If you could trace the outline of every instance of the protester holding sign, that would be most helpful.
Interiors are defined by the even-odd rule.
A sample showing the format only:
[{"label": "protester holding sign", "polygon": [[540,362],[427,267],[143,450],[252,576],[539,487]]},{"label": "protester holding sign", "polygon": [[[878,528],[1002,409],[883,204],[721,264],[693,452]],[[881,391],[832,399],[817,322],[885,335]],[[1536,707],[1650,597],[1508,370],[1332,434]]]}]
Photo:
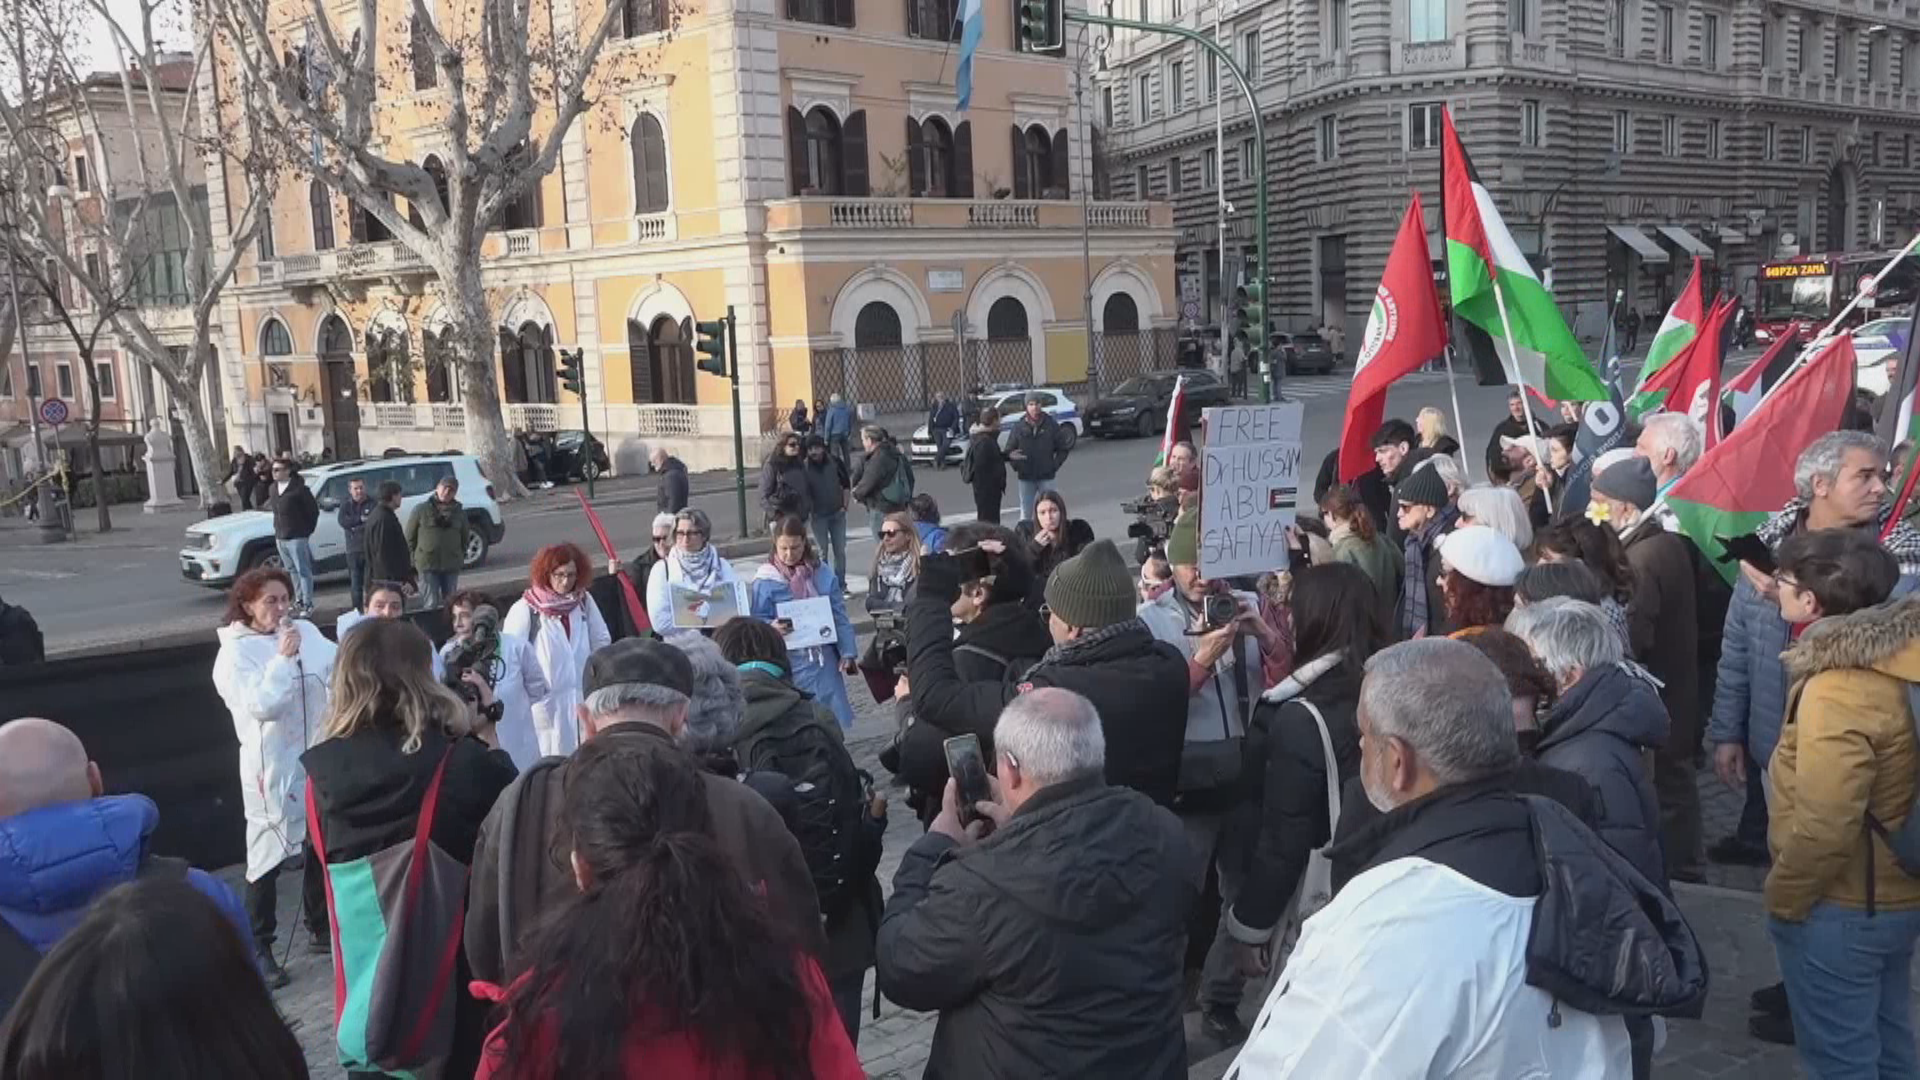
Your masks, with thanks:
[{"label": "protester holding sign", "polygon": [[[858,645],[834,568],[824,563],[810,538],[805,520],[793,515],[775,522],[773,557],[756,572],[751,588],[752,617],[781,625],[791,662],[791,683],[831,710],[842,729],[851,728],[854,715],[843,675],[857,671]],[[794,619],[781,613],[783,608],[812,601],[830,608],[830,618],[823,628],[833,635],[810,641],[794,640]]]}]

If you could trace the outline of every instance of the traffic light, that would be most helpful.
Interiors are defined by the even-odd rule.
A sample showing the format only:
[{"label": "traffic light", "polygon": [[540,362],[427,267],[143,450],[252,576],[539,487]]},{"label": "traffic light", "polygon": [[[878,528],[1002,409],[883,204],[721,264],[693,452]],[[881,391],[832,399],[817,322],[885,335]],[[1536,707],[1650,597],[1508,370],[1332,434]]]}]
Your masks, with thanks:
[{"label": "traffic light", "polygon": [[584,349],[578,349],[570,353],[560,349],[559,358],[558,377],[561,386],[579,396],[584,396]]},{"label": "traffic light", "polygon": [[1023,52],[1053,55],[1065,55],[1064,17],[1065,13],[1064,0],[1021,0],[1018,9],[1018,49]]},{"label": "traffic light", "polygon": [[727,350],[727,323],[723,320],[696,322],[695,327],[697,336],[696,351],[702,355],[697,362],[698,369],[723,378],[728,376]]},{"label": "traffic light", "polygon": [[1264,300],[1264,284],[1253,282],[1239,288],[1236,293],[1238,301],[1235,334],[1239,338],[1250,371],[1258,365],[1259,358],[1266,345],[1266,330],[1267,324]]}]

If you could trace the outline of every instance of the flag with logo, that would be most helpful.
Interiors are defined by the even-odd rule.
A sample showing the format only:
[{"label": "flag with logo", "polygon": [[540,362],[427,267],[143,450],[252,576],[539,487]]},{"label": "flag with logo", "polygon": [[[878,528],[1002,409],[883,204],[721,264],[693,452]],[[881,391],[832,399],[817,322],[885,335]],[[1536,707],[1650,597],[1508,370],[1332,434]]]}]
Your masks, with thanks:
[{"label": "flag with logo", "polygon": [[1682,528],[1731,584],[1738,567],[1721,559],[1725,540],[1750,534],[1795,496],[1794,467],[1799,455],[1816,439],[1839,428],[1852,401],[1855,357],[1851,338],[1843,336],[1833,339],[1818,355],[1787,378],[1741,425],[1709,451],[1667,492],[1666,501]]},{"label": "flag with logo", "polygon": [[1164,466],[1169,459],[1172,448],[1188,436],[1185,430],[1185,374],[1176,377],[1176,383],[1171,396],[1163,432],[1163,440],[1155,464],[1156,468]]},{"label": "flag with logo", "polygon": [[1603,401],[1611,396],[1583,352],[1553,298],[1528,263],[1466,155],[1448,110],[1443,113],[1443,203],[1445,208],[1448,279],[1454,315],[1486,334],[1500,359],[1509,382],[1536,387],[1554,400]]},{"label": "flag with logo", "polygon": [[1707,312],[1702,281],[1700,259],[1696,256],[1693,260],[1691,275],[1683,288],[1669,308],[1650,342],[1648,352],[1629,396],[1629,407],[1637,415],[1654,410],[1653,406],[1642,402],[1640,396],[1650,381],[1661,372],[1698,337]]},{"label": "flag with logo", "polygon": [[1446,334],[1432,272],[1421,201],[1417,190],[1413,195],[1385,267],[1359,349],[1341,435],[1338,472],[1343,483],[1351,482],[1376,465],[1371,452],[1371,438],[1382,422],[1387,390],[1392,383],[1444,353]]}]

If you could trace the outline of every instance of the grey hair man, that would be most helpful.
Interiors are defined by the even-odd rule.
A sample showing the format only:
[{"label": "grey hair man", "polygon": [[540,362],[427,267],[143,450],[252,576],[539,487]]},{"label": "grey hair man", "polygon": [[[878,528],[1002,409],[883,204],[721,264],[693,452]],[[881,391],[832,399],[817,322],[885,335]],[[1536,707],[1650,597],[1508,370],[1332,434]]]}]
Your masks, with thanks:
[{"label": "grey hair man", "polygon": [[[1661,841],[1666,818],[1654,778],[1646,766],[1646,752],[1654,752],[1656,774],[1671,737],[1668,709],[1643,669],[1626,665],[1623,647],[1607,616],[1594,604],[1562,597],[1516,609],[1507,621],[1507,630],[1524,640],[1556,683],[1557,699],[1543,720],[1534,754],[1539,763],[1581,776],[1598,794],[1598,815],[1592,827],[1651,882],[1664,887],[1680,854]],[[1674,749],[1686,766],[1685,779],[1694,781],[1691,742]],[[1697,823],[1690,835],[1697,840]]]},{"label": "grey hair man", "polygon": [[1703,451],[1704,442],[1701,424],[1683,413],[1662,412],[1643,420],[1641,432],[1634,446],[1635,453],[1648,460],[1653,470],[1660,492],[1664,492],[1697,462]]},{"label": "grey hair man", "polygon": [[650,467],[659,478],[656,488],[656,508],[658,512],[677,513],[686,508],[690,500],[690,482],[686,465],[661,446],[655,446],[649,454]]},{"label": "grey hair man", "polygon": [[927,1077],[1020,1078],[1041,1075],[1172,1079],[1186,1076],[1187,1056],[1182,1018],[1185,921],[1198,893],[1190,872],[1194,856],[1173,814],[1137,792],[1103,782],[1106,748],[1100,716],[1089,700],[1068,690],[1043,687],[1017,696],[1005,706],[994,729],[995,771],[991,798],[964,804],[956,782],[949,781],[940,815],[902,858],[878,936],[878,986],[897,1005],[940,1013],[926,1070]]},{"label": "grey hair man", "polygon": [[[556,849],[552,838],[561,835],[564,795],[571,758],[552,757],[529,768],[499,798],[482,827],[472,859],[465,949],[474,977],[498,983],[508,975],[507,962],[526,932],[577,888],[565,851]],[[587,661],[578,713],[589,745],[611,743],[648,753],[687,754],[692,711],[700,706],[700,676],[687,652],[664,642],[630,637],[599,649]],[[729,859],[764,898],[769,911],[805,949],[817,956],[825,945],[818,901],[802,851],[776,810],[745,784],[708,772],[702,778],[713,835]]]},{"label": "grey hair man", "polygon": [[[1350,835],[1336,825],[1335,847],[1347,847],[1366,867],[1308,922],[1234,1068],[1241,1075],[1270,1079],[1361,1075],[1629,1076],[1632,1048],[1623,1019],[1586,1010],[1527,982],[1531,948],[1555,949],[1555,943],[1530,944],[1536,906],[1542,903],[1548,843],[1590,848],[1599,842],[1557,805],[1525,801],[1508,787],[1508,774],[1519,758],[1506,680],[1487,657],[1465,642],[1430,637],[1387,648],[1368,662],[1359,700],[1360,778],[1369,800],[1387,814]],[[1591,870],[1566,883],[1584,904],[1634,903],[1618,889],[1635,890],[1602,870]],[[1661,943],[1613,940],[1624,931],[1604,920],[1557,928],[1605,949]]]}]

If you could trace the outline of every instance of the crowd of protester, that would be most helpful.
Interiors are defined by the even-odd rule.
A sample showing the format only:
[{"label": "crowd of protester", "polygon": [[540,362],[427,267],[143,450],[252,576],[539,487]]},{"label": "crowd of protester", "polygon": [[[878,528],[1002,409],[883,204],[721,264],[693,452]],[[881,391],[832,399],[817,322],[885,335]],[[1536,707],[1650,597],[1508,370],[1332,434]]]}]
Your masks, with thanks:
[{"label": "crowd of protester", "polygon": [[[1003,448],[994,412],[973,428],[943,399],[929,416],[941,445],[960,440],[978,520],[949,526],[887,431],[868,425],[850,468],[845,404],[798,403],[759,483],[772,552],[744,581],[715,545],[707,516],[667,489],[642,556],[607,567],[637,584],[656,634],[610,620],[589,591],[595,567],[577,546],[543,548],[506,615],[433,569],[438,514],[465,522],[450,490],[400,528],[388,490],[350,500],[366,556],[336,645],[304,618],[298,573],[253,570],[233,585],[213,679],[235,722],[247,847],[244,901],[216,879],[145,851],[159,815],[141,795],[108,795],[78,738],[48,719],[0,725],[0,1004],[0,1076],[213,1075],[305,1076],[306,1066],[265,990],[287,983],[276,883],[298,873],[308,949],[333,956],[338,1057],[350,1074],[857,1078],[865,978],[899,1007],[938,1013],[927,1077],[1184,1077],[1194,1049],[1239,1047],[1238,1076],[1649,1076],[1669,1019],[1699,1017],[1709,986],[1700,946],[1672,894],[1737,837],[1706,844],[1695,773],[1707,763],[1769,816],[1765,909],[1782,981],[1753,995],[1755,1035],[1793,1043],[1815,1077],[1916,1074],[1908,969],[1920,931],[1920,822],[1905,832],[1917,790],[1913,687],[1920,679],[1920,535],[1892,515],[1882,445],[1852,431],[1820,437],[1798,458],[1795,499],[1762,525],[1731,586],[1663,504],[1702,453],[1698,425],[1670,413],[1648,419],[1632,450],[1594,462],[1587,505],[1568,506],[1575,428],[1529,421],[1518,396],[1486,447],[1488,483],[1473,484],[1439,410],[1384,422],[1372,440],[1376,468],[1351,485],[1324,480],[1291,538],[1288,568],[1252,579],[1210,580],[1203,571],[1195,453],[1177,444],[1148,481],[1173,523],[1129,552],[1073,515],[1053,482],[1066,451],[1057,424],[1032,401]],[[921,826],[884,895],[878,875],[888,799],[848,750],[857,675],[895,721],[879,758]],[[864,640],[847,612],[846,511],[859,500],[873,519]],[[455,635],[439,650],[405,618],[395,542],[410,549],[406,576],[447,604]],[[705,630],[673,630],[683,594],[732,589],[740,608]],[[789,604],[825,599],[831,623],[800,643]],[[1021,522],[998,523],[1009,470],[1019,479]]]}]

